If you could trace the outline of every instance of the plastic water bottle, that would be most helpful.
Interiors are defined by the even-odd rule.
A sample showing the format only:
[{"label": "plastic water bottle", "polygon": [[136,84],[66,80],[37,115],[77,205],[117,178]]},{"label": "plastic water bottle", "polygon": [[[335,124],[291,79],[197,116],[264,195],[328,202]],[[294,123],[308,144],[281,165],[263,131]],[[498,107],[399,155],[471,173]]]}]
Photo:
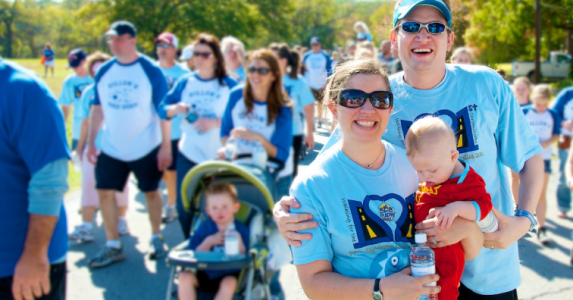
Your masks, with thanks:
[{"label": "plastic water bottle", "polygon": [[237,256],[239,253],[239,233],[236,231],[234,222],[233,222],[229,224],[225,233],[225,255],[227,258],[231,258]]},{"label": "plastic water bottle", "polygon": [[232,160],[235,158],[238,146],[238,142],[236,138],[232,137],[229,137],[227,140],[225,147],[225,156],[228,160]]},{"label": "plastic water bottle", "polygon": [[478,225],[482,231],[482,232],[489,233],[498,231],[499,227],[498,222],[498,220],[493,213],[493,211],[489,211],[491,212],[482,220],[477,222]]},{"label": "plastic water bottle", "polygon": [[[412,276],[419,277],[436,273],[435,264],[435,255],[433,250],[427,246],[427,237],[425,233],[420,233],[415,235],[415,240],[416,244],[413,248],[411,252],[410,257]],[[434,294],[432,295],[420,295],[419,300],[438,300],[438,294]],[[427,286],[435,286],[438,284],[435,282],[424,285]]]},{"label": "plastic water bottle", "polygon": [[79,156],[75,150],[71,152],[71,158],[73,165],[74,168],[76,172],[81,172],[81,161],[79,157]]},{"label": "plastic water bottle", "polygon": [[195,105],[192,105],[188,110],[186,118],[188,122],[193,123],[199,119],[199,117],[195,109]]},{"label": "plastic water bottle", "polygon": [[265,169],[268,159],[268,155],[265,148],[263,147],[262,143],[257,141],[252,153],[253,163],[256,166],[262,169]]}]

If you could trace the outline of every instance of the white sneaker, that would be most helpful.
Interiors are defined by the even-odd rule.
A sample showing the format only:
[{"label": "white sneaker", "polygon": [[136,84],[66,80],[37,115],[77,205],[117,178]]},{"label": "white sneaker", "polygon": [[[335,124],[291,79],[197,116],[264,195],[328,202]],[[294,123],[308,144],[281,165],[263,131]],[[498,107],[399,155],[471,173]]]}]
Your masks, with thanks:
[{"label": "white sneaker", "polygon": [[79,225],[81,226],[76,226],[74,231],[70,234],[69,235],[69,240],[74,240],[80,242],[92,242],[94,239],[93,231],[85,228],[83,225]]},{"label": "white sneaker", "polygon": [[166,206],[164,208],[164,216],[162,220],[163,223],[168,223],[172,222],[177,219],[178,216],[174,207]]},{"label": "white sneaker", "polygon": [[121,235],[128,235],[129,233],[129,228],[127,223],[128,222],[121,219],[119,219],[118,222],[118,234]]}]

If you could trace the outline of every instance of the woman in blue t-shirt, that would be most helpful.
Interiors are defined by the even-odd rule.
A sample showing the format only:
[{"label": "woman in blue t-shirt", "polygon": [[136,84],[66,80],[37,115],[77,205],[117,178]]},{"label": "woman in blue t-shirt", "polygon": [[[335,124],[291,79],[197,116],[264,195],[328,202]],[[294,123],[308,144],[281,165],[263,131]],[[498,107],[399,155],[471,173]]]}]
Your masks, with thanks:
[{"label": "woman in blue t-shirt", "polygon": [[[422,285],[438,280],[438,275],[429,275],[419,278],[410,277],[409,256],[415,229],[413,208],[418,179],[415,171],[408,161],[404,150],[382,140],[382,134],[386,131],[393,106],[393,98],[385,71],[373,60],[353,60],[339,66],[327,84],[324,99],[339,121],[341,140],[321,153],[305,172],[297,177],[291,189],[291,196],[295,197],[301,206],[293,212],[311,214],[317,226],[303,231],[299,234],[312,234],[312,239],[302,241],[301,247],[292,247],[294,263],[304,290],[309,298],[348,298],[365,299],[381,291],[384,298],[393,299],[399,295],[404,299],[415,299],[421,294],[436,294],[440,287],[426,287]],[[461,220],[452,227],[460,229],[460,237],[468,260],[475,258],[482,247],[484,237],[474,222]]]},{"label": "woman in blue t-shirt", "polygon": [[[278,60],[272,51],[265,49],[261,49],[253,52],[248,58],[247,79],[245,86],[234,89],[231,93],[222,122],[220,138],[222,145],[225,145],[229,137],[237,138],[237,155],[252,154],[257,142],[261,143],[270,158],[286,164],[292,142],[292,116],[290,99],[283,93],[282,80]],[[223,147],[218,152],[218,158],[225,158]]]},{"label": "woman in blue t-shirt", "polygon": [[[159,106],[159,116],[164,119],[170,119],[179,114],[184,115],[181,125],[182,136],[178,145],[179,149],[176,168],[177,176],[177,190],[181,189],[182,182],[187,172],[197,164],[216,158],[216,152],[221,146],[219,135],[222,119],[231,89],[237,85],[236,81],[231,78],[226,74],[223,56],[218,39],[214,35],[200,33],[193,43],[193,58],[196,68],[194,73],[183,75],[173,86]],[[185,238],[189,237],[191,217],[183,208],[180,192],[177,195],[177,210]]]}]

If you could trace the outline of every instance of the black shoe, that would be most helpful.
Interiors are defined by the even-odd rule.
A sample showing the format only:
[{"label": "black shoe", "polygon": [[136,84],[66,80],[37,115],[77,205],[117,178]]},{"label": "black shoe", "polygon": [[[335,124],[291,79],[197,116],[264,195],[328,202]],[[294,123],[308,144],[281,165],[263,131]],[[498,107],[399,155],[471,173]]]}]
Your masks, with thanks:
[{"label": "black shoe", "polygon": [[552,241],[552,240],[547,234],[546,228],[542,227],[540,227],[537,234],[538,241],[543,245],[545,246],[549,245]]}]

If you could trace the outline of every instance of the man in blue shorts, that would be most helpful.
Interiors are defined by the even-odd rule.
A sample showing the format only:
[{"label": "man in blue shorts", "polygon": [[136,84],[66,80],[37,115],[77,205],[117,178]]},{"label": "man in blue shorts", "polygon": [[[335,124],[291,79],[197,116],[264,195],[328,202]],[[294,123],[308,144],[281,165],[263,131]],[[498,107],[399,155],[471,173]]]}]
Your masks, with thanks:
[{"label": "man in blue shorts", "polygon": [[72,125],[72,145],[71,149],[75,150],[79,139],[82,120],[81,115],[81,111],[77,105],[80,101],[82,93],[85,88],[93,83],[93,79],[89,74],[86,68],[86,53],[81,48],[77,48],[70,51],[68,55],[68,67],[73,69],[74,73],[68,76],[64,81],[61,93],[58,101],[62,108],[64,116],[64,120],[67,120],[70,105],[74,105],[74,113]]},{"label": "man in blue shorts", "polygon": [[[125,259],[118,233],[118,212],[115,200],[115,191],[122,191],[128,179],[130,172],[134,173],[140,190],[145,194],[152,231],[150,259],[155,259],[165,256],[166,252],[163,238],[160,234],[161,217],[163,200],[159,192],[158,187],[164,171],[171,163],[170,122],[159,120],[156,108],[168,90],[168,84],[160,69],[152,60],[136,52],[136,28],[128,21],[118,21],[112,24],[106,35],[111,51],[116,57],[103,64],[95,77],[95,95],[90,114],[87,150],[86,154],[89,161],[95,165],[96,186],[100,200],[100,205],[106,231],[107,243],[103,250],[88,262],[94,268],[106,266],[112,263]],[[95,140],[103,123],[101,153],[97,155]]]},{"label": "man in blue shorts", "polygon": [[[166,78],[170,89],[180,77],[190,72],[176,62],[178,44],[178,40],[176,36],[169,32],[163,32],[154,40],[159,67]],[[171,138],[172,160],[172,164],[165,170],[163,178],[167,187],[168,197],[167,204],[164,209],[164,213],[163,222],[168,223],[172,222],[178,217],[175,208],[175,204],[177,196],[176,171],[176,161],[178,149],[178,144],[182,134],[181,129],[181,124],[182,116],[181,114],[171,118]]]},{"label": "man in blue shorts", "polygon": [[67,145],[64,122],[55,98],[46,85],[35,75],[18,65],[0,59],[0,109],[0,189],[2,193],[0,199],[0,235],[2,239],[0,246],[0,299],[65,300],[67,239],[67,229],[66,216],[63,204],[64,194],[68,188],[67,182],[69,150]]}]

